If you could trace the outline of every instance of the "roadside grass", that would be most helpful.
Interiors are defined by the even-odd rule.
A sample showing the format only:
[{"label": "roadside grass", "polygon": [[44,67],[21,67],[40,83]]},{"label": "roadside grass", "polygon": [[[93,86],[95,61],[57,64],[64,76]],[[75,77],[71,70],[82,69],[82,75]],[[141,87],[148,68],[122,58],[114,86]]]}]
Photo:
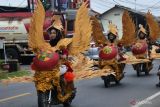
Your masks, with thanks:
[{"label": "roadside grass", "polygon": [[8,72],[0,70],[0,80],[12,78],[16,77],[29,76],[31,75],[31,72],[29,71],[24,70],[13,72],[8,73]]}]

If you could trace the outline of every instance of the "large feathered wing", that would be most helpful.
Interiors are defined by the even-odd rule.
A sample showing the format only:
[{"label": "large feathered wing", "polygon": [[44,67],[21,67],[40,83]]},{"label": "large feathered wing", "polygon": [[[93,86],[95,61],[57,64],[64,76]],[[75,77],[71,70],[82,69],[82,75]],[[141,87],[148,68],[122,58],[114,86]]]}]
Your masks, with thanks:
[{"label": "large feathered wing", "polygon": [[150,37],[152,41],[155,41],[160,35],[159,25],[158,24],[151,13],[148,11],[148,14],[147,12],[146,17],[147,23],[149,27]]},{"label": "large feathered wing", "polygon": [[39,49],[37,50],[43,49],[44,51],[50,49],[51,49],[51,48],[50,44],[45,42],[43,35],[43,28],[45,17],[45,11],[43,6],[40,0],[38,0],[36,9],[35,10],[32,17],[30,24],[29,35],[28,34],[29,45],[33,50],[35,53],[34,49],[35,50]]},{"label": "large feathered wing", "polygon": [[118,42],[121,43],[125,46],[131,45],[132,43],[136,41],[136,34],[135,30],[136,32],[135,25],[128,12],[129,11],[124,11],[122,18],[123,33],[123,35],[122,39]]},{"label": "large feathered wing", "polygon": [[83,2],[81,6],[78,10],[76,15],[75,26],[75,30],[74,35],[72,41],[72,42],[69,47],[69,51],[71,55],[75,55],[86,50],[90,47],[91,36],[92,32],[92,27],[91,20],[89,14],[89,9],[87,8],[88,4],[87,2]]},{"label": "large feathered wing", "polygon": [[93,30],[92,35],[93,39],[96,43],[100,43],[105,44],[105,43],[107,40],[104,35],[103,32],[102,27],[100,23],[96,17],[94,16],[91,17],[92,23],[92,32]]}]

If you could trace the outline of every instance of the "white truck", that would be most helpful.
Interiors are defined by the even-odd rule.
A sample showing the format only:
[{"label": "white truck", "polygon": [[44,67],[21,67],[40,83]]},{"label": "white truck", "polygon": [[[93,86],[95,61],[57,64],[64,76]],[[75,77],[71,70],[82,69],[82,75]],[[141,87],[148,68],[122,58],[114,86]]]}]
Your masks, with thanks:
[{"label": "white truck", "polygon": [[[31,11],[29,12],[0,12],[0,59],[5,59],[4,52],[5,50],[6,56],[9,59],[18,59],[19,62],[23,62],[23,60],[25,61],[32,60],[32,58],[27,58],[29,57],[33,57],[34,55],[31,51],[28,46],[28,42],[27,37],[29,28],[30,18],[32,17],[32,13]],[[72,37],[73,33],[75,14],[76,14],[76,10],[72,11],[68,11],[64,13],[63,14],[66,14],[64,18],[63,16],[63,21],[65,24],[64,23],[66,34],[67,34],[66,37]],[[54,14],[59,14],[63,15],[60,13],[58,13],[48,10],[50,11],[46,11],[46,18],[44,24],[44,32],[46,32],[46,30],[52,23],[51,18],[53,15]],[[28,2],[28,6],[30,7],[34,8],[36,4],[35,0],[27,0]],[[54,0],[49,0],[53,2],[50,2],[49,2],[52,8],[53,3]],[[44,2],[48,0],[42,0]],[[31,5],[29,6],[29,3],[31,3]],[[46,36],[46,33],[45,34]],[[26,59],[28,60],[25,60]]]},{"label": "white truck", "polygon": [[[28,46],[28,41],[27,39],[29,26],[30,20],[29,14],[31,16],[31,14],[32,13],[25,13],[29,16],[28,17],[24,16],[26,17],[23,16],[25,14],[23,13],[19,15],[23,15],[20,17],[18,16],[14,16],[15,14],[17,15],[18,13],[4,13],[3,16],[5,17],[1,18],[0,16],[0,40],[1,44],[0,49],[0,59],[3,59],[4,57],[4,50],[8,59],[18,59],[20,63],[23,59],[27,58],[27,60],[32,59],[27,57],[33,57],[34,55],[31,51]],[[51,18],[46,18],[44,25],[44,30],[51,25]],[[7,15],[9,16],[8,18]],[[9,15],[7,14],[11,14]]]}]

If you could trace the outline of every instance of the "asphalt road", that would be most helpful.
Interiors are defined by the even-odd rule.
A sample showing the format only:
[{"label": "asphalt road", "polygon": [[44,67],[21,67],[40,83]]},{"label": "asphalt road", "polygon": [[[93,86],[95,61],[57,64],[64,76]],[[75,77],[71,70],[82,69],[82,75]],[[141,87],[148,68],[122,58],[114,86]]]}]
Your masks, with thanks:
[{"label": "asphalt road", "polygon": [[[121,84],[117,86],[113,85],[109,88],[105,88],[102,80],[99,78],[88,80],[79,81],[75,83],[77,88],[77,94],[74,100],[73,99],[72,107],[160,107],[160,101],[159,103],[160,95],[160,88],[158,88],[154,85],[158,82],[158,78],[156,75],[157,70],[160,63],[159,59],[158,61],[154,61],[154,67],[149,76],[144,76],[138,77],[137,78],[136,73],[130,65],[127,65],[125,69],[126,75],[125,73],[125,77],[121,82]],[[35,88],[33,83],[21,83],[17,84],[12,84],[7,86],[3,85],[0,85],[0,107],[37,107],[37,98]],[[62,105],[58,105],[60,106],[54,106],[57,107],[62,107]]]}]

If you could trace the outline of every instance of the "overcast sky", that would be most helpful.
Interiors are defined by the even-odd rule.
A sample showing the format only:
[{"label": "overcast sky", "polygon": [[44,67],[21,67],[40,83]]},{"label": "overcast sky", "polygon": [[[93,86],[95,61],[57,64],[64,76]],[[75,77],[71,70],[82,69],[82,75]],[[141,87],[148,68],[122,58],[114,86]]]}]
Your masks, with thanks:
[{"label": "overcast sky", "polygon": [[[149,8],[153,14],[157,16],[160,16],[160,0],[90,0],[91,2],[91,8],[96,11],[100,13],[102,13],[111,8],[116,4],[121,5],[132,8],[132,9],[136,9],[138,11],[146,11],[144,12],[148,11]],[[27,5],[27,0],[0,0],[0,5],[5,5],[9,6],[24,7]]]}]

